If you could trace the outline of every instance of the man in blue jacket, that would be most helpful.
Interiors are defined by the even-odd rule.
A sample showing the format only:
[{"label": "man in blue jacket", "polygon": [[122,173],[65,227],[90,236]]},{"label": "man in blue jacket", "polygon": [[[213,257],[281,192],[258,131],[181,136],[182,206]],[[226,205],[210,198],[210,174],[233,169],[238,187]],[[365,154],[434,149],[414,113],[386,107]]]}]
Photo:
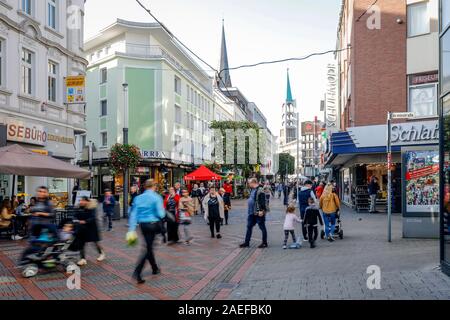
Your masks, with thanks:
[{"label": "man in blue jacket", "polygon": [[105,192],[103,204],[104,220],[104,226],[108,223],[107,231],[112,231],[112,219],[114,215],[115,205],[116,201],[113,195],[112,194],[111,190],[107,189],[106,188]]},{"label": "man in blue jacket", "polygon": [[163,204],[163,199],[156,191],[157,186],[153,179],[145,182],[145,192],[135,198],[131,212],[129,223],[129,232],[136,231],[137,225],[139,224],[146,243],[146,252],[141,255],[133,275],[133,278],[140,284],[146,283],[142,278],[142,271],[145,265],[146,260],[148,260],[152,268],[154,275],[160,274],[160,270],[156,262],[153,251],[153,243],[156,235],[161,233],[161,220],[166,216]]}]

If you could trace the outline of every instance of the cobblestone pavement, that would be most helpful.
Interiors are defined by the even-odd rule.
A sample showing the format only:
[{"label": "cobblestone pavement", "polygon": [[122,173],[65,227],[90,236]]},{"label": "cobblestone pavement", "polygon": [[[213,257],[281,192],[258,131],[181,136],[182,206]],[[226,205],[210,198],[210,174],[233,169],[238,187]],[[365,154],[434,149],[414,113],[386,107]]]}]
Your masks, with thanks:
[{"label": "cobblestone pavement", "polygon": [[[246,219],[245,201],[235,201],[230,220],[231,224],[222,228],[223,240],[210,239],[209,228],[199,216],[191,227],[195,240],[191,246],[179,245],[170,247],[158,243],[156,247],[156,257],[162,269],[162,275],[152,277],[148,266],[145,274],[146,284],[138,286],[130,277],[140,250],[127,247],[124,240],[126,229],[125,222],[116,222],[113,232],[103,234],[103,244],[107,253],[107,260],[101,263],[95,262],[96,254],[92,247],[87,250],[88,265],[82,268],[82,281],[81,290],[69,290],[66,286],[67,275],[62,271],[43,272],[33,279],[23,279],[15,262],[27,243],[0,240],[0,300],[15,299],[27,300],[31,299],[48,300],[72,299],[83,300],[139,300],[206,299],[210,300],[263,299],[450,299],[450,279],[438,271],[438,241],[401,239],[401,217],[394,218],[394,241],[391,245],[386,242],[386,215],[358,215],[348,211],[343,215],[345,238],[334,243],[320,241],[317,249],[281,250],[284,209],[278,200],[274,200],[268,220],[270,247],[265,250],[255,249],[260,242],[260,231],[255,227],[253,246],[248,249],[239,249],[237,245],[243,241]],[[367,277],[366,270],[369,265],[378,265],[382,269],[381,290],[368,290],[366,284]]]}]

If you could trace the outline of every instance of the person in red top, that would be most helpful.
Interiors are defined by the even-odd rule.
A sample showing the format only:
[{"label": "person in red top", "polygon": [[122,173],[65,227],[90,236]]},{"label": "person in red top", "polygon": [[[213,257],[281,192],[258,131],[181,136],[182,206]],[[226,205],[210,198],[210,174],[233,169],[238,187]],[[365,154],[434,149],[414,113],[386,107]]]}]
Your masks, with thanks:
[{"label": "person in red top", "polygon": [[223,187],[225,191],[225,193],[228,193],[231,197],[231,195],[233,192],[233,188],[232,183],[231,183],[228,181],[226,181],[223,186]]},{"label": "person in red top", "polygon": [[319,184],[320,185],[316,187],[316,191],[315,189],[317,199],[320,199],[324,191],[325,187],[325,183],[323,181]]},{"label": "person in red top", "polygon": [[167,229],[169,245],[172,245],[178,243],[180,239],[179,238],[178,228],[179,220],[179,211],[178,213],[180,197],[176,192],[175,188],[171,187],[169,190],[169,194],[166,197],[164,201],[164,208],[175,217],[175,221],[171,220],[172,219],[167,219]]}]

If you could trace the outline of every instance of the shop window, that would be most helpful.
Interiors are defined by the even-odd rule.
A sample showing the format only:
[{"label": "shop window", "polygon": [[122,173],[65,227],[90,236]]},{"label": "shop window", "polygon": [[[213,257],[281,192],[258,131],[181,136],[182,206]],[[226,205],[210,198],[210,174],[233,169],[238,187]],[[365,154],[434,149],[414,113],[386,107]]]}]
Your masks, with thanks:
[{"label": "shop window", "polygon": [[179,77],[175,76],[174,80],[174,84],[175,92],[176,93],[179,95],[181,95],[181,79]]},{"label": "shop window", "polygon": [[443,30],[450,25],[450,0],[442,0],[442,23],[441,30]]},{"label": "shop window", "polygon": [[433,84],[422,85],[418,86],[410,86],[409,91],[409,111],[415,113],[416,117],[433,116],[437,116],[437,103],[438,99],[437,94],[437,84],[433,83]]},{"label": "shop window", "polygon": [[449,167],[450,159],[450,94],[444,98],[442,106],[443,108],[443,139],[444,143],[443,147],[444,155],[443,182],[444,186],[443,205],[443,221],[444,237],[443,241],[444,247],[444,260],[450,264],[450,165]]}]

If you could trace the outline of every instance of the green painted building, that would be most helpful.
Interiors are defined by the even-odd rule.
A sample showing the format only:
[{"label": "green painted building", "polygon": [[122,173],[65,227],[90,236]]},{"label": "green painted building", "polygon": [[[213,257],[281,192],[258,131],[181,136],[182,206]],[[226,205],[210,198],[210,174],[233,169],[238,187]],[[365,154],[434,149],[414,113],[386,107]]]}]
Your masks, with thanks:
[{"label": "green painted building", "polygon": [[195,61],[183,50],[158,23],[139,23],[121,20],[117,20],[114,24],[102,30],[100,34],[85,43],[85,50],[89,64],[87,72],[87,132],[86,142],[91,141],[94,149],[94,195],[102,194],[105,188],[113,188],[120,194],[121,186],[121,177],[115,177],[111,175],[107,166],[108,153],[112,145],[123,142],[124,112],[126,97],[123,84],[128,83],[129,142],[136,145],[141,149],[144,159],[143,163],[132,175],[132,183],[141,183],[148,178],[154,178],[160,182],[171,183],[178,180],[195,164],[211,161],[212,133],[208,126],[214,114],[213,91],[213,79],[199,67]]}]

